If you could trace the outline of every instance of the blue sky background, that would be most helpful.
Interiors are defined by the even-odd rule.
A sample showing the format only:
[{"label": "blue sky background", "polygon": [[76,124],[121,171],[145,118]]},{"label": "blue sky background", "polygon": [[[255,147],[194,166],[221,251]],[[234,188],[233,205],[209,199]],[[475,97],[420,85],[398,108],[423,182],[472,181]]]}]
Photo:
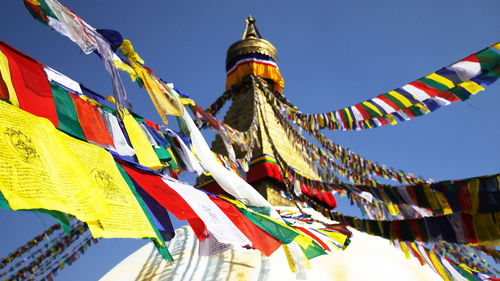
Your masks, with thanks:
[{"label": "blue sky background", "polygon": [[[204,108],[223,92],[225,81],[224,61],[227,47],[242,36],[245,16],[253,15],[263,36],[278,48],[279,65],[286,84],[284,94],[303,111],[310,113],[329,111],[354,104],[400,86],[423,76],[500,40],[500,1],[496,0],[346,1],[167,1],[88,0],[63,2],[94,27],[119,30],[125,38],[129,38],[148,66],[161,77],[187,92]],[[325,132],[332,139],[369,159],[437,180],[463,178],[500,172],[499,122],[500,82],[465,102],[459,102],[428,115],[398,125],[357,132]],[[105,96],[111,93],[110,79],[96,55],[83,55],[75,44],[32,19],[20,0],[11,0],[0,3],[0,39]],[[146,242],[142,240],[110,239],[91,247],[84,257],[60,273],[56,280],[88,281],[96,280],[121,260]],[[0,256],[4,256],[52,224],[52,219],[27,213],[1,210],[0,215]],[[123,76],[136,112],[152,120],[160,122],[146,93]],[[350,212],[343,201],[338,211]]]}]

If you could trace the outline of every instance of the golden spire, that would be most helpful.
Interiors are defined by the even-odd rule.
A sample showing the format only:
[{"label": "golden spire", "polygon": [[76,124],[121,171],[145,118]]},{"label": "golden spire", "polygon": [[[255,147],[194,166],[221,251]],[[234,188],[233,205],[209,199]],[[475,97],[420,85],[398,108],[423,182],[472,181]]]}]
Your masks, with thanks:
[{"label": "golden spire", "polygon": [[245,30],[242,37],[242,41],[243,39],[254,38],[261,38],[262,40],[262,37],[256,26],[255,22],[256,22],[250,14],[246,20],[246,25]]},{"label": "golden spire", "polygon": [[262,54],[268,56],[277,61],[277,51],[275,47],[269,42],[267,40],[263,39],[256,25],[256,20],[250,16],[246,20],[246,26],[241,40],[236,42],[230,46],[227,52],[226,65],[233,61],[237,57],[241,55],[252,54]]}]

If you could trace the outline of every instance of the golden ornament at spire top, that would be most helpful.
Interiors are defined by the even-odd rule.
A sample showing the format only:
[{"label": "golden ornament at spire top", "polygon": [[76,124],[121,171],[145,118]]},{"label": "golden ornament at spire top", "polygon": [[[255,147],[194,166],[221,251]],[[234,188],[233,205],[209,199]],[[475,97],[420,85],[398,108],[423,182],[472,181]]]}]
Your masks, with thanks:
[{"label": "golden ornament at spire top", "polygon": [[245,30],[242,37],[242,41],[243,39],[252,38],[262,38],[262,37],[255,24],[256,21],[255,20],[250,14],[246,20],[246,25]]},{"label": "golden ornament at spire top", "polygon": [[230,46],[227,52],[226,65],[233,61],[237,57],[241,55],[252,54],[262,54],[270,57],[277,62],[277,51],[275,47],[269,42],[267,40],[263,39],[255,23],[257,21],[250,15],[246,20],[246,26],[241,40],[236,42]]}]

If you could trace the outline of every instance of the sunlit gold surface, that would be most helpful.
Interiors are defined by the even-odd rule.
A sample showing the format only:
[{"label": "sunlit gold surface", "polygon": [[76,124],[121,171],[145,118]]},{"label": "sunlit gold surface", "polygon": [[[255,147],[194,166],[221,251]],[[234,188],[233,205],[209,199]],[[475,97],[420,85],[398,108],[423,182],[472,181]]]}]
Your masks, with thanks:
[{"label": "sunlit gold surface", "polygon": [[230,61],[239,55],[255,53],[262,54],[269,56],[277,62],[277,51],[275,47],[269,42],[261,37],[260,33],[257,28],[255,24],[255,20],[250,16],[246,19],[246,27],[241,40],[236,42],[230,46],[227,52],[226,63]]}]

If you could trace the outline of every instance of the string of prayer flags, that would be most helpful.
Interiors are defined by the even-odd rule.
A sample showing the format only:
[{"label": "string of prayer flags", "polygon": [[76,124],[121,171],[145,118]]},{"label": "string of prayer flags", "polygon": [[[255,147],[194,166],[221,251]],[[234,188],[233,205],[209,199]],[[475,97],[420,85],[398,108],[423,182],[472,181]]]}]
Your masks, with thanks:
[{"label": "string of prayer flags", "polygon": [[[498,175],[493,175],[449,181],[449,180],[427,184],[423,184],[399,186],[381,185],[375,188],[368,186],[358,185],[343,183],[334,183],[312,182],[313,186],[318,185],[340,190],[346,190],[351,198],[362,211],[372,219],[406,219],[463,212],[471,214],[494,212],[498,212],[498,195],[499,191],[498,182]],[[305,181],[298,175],[299,181]],[[312,181],[305,179],[306,183]]]},{"label": "string of prayer flags", "polygon": [[278,212],[287,223],[292,226],[311,237],[316,241],[327,251],[331,251],[330,247],[338,249],[345,249],[349,244],[353,233],[344,226],[328,219],[314,209],[310,208],[305,208],[299,209],[292,207],[277,207]]},{"label": "string of prayer flags", "polygon": [[233,204],[237,208],[251,221],[256,225],[279,240],[284,244],[289,244],[295,241],[300,247],[308,259],[311,259],[320,255],[326,254],[323,248],[318,243],[308,236],[282,222],[276,220],[264,214],[256,212],[246,206],[239,201],[230,199],[226,197],[220,197],[223,199]]},{"label": "string of prayer flags", "polygon": [[491,246],[476,246],[478,249],[494,259],[495,263],[500,263],[500,251]]},{"label": "string of prayer flags", "polygon": [[[74,139],[59,132],[44,118],[35,117],[3,102],[0,107],[4,114],[0,126],[4,132],[0,140],[5,148],[2,159],[7,173],[3,177],[1,188],[12,209],[41,209],[56,210],[72,214],[88,223],[94,237],[125,237],[134,238],[157,237],[150,225],[136,199],[118,171],[111,155],[99,147]],[[41,143],[46,140],[52,144],[53,149],[49,149]],[[44,179],[44,185],[40,185],[40,178]]]},{"label": "string of prayer flags", "polygon": [[463,101],[483,90],[497,80],[500,75],[500,44],[496,43],[455,63],[442,68],[430,74],[401,87],[355,105],[334,111],[318,114],[307,114],[300,111],[293,105],[282,103],[281,110],[296,124],[306,130],[318,130],[326,128],[333,130],[360,130],[374,128],[390,124],[392,125],[424,115],[457,101]]},{"label": "string of prayer flags", "polygon": [[483,245],[492,244],[497,245],[500,238],[499,212],[494,213],[474,214],[457,213],[446,215],[403,220],[371,220],[358,218],[344,215],[331,211],[332,219],[366,233],[392,240],[428,242],[445,241],[450,243],[471,244],[478,244]]},{"label": "string of prayer flags", "polygon": [[53,233],[52,237],[45,237],[45,239],[35,247],[26,252],[24,252],[22,256],[14,257],[6,257],[12,261],[6,267],[0,270],[0,278],[4,277],[8,274],[19,271],[19,269],[30,263],[34,260],[38,258],[42,253],[48,249],[52,248],[59,243],[61,243],[62,238],[72,233],[72,226],[69,226],[69,231],[65,232],[58,231]]},{"label": "string of prayer flags", "polygon": [[447,258],[451,262],[455,264],[463,264],[470,268],[474,270],[485,274],[494,275],[500,273],[494,268],[492,268],[485,258],[486,253],[479,250],[478,248],[483,246],[473,246],[458,244],[454,244],[443,242],[439,242],[434,244],[434,250],[442,256]]},{"label": "string of prayer flags", "polygon": [[145,87],[152,101],[164,123],[168,123],[167,115],[181,116],[184,112],[184,108],[181,102],[178,98],[159,78],[155,76],[152,70],[144,66],[144,62],[135,51],[130,41],[123,38],[117,31],[109,30],[100,30],[93,28],[72,11],[71,11],[55,0],[42,0],[35,2],[24,0],[26,7],[34,17],[43,23],[48,25],[61,34],[68,37],[74,42],[87,54],[97,51],[112,79],[114,94],[118,102],[121,107],[129,108],[129,102],[127,98],[126,93],[117,70],[118,69],[126,71],[131,77],[132,81],[139,79],[141,85]]},{"label": "string of prayer flags", "polygon": [[[129,112],[125,109],[116,111],[106,106],[104,98],[62,74],[46,66],[42,66],[46,74],[44,78],[50,86],[54,98],[52,102],[56,109],[58,128],[62,131],[76,138],[87,141],[113,151],[116,151],[125,156],[132,156],[136,155],[141,163],[156,169],[162,168],[168,164],[172,171],[178,171],[176,160],[173,156],[167,136],[160,132],[157,124],[143,120],[138,122],[136,118],[125,118],[126,127],[119,113]],[[25,55],[9,46],[13,51],[21,56]],[[35,63],[32,67],[39,67],[39,63],[32,59]],[[132,148],[128,141],[132,141],[136,149]],[[137,123],[138,128],[132,123]],[[18,59],[14,56],[13,60]]]},{"label": "string of prayer flags", "polygon": [[[370,179],[373,175],[401,182],[413,184],[425,181],[410,173],[392,168],[389,168],[362,157],[349,149],[335,143],[329,139],[317,130],[307,129],[305,130],[318,141],[324,149],[319,148],[311,143],[298,131],[289,123],[289,118],[280,113],[279,109],[282,105],[278,103],[275,93],[271,92],[266,85],[265,81],[256,77],[256,80],[268,103],[270,103],[276,117],[282,126],[286,128],[287,134],[294,139],[296,144],[310,157],[316,161],[320,167],[334,169],[341,175],[351,179],[355,182],[370,185],[376,185],[376,182]],[[337,159],[342,165],[337,164],[333,159]],[[365,177],[360,177],[360,175],[365,175]]]},{"label": "string of prayer flags", "polygon": [[[323,170],[333,170],[339,175],[344,177],[357,183],[363,183],[369,185],[378,185],[375,181],[370,178],[371,172],[366,178],[366,171],[360,172],[353,169],[353,165],[341,165],[336,162],[335,159],[339,159],[339,153],[332,153],[329,149],[325,150],[313,144],[308,140],[287,121],[282,116],[275,107],[271,106],[272,109],[276,118],[284,128],[289,137],[294,140],[293,143],[299,151],[301,151],[306,154],[314,163],[322,177],[323,178],[327,177],[328,173]],[[334,182],[338,181],[338,177],[333,174],[328,181]],[[320,167],[323,171],[319,170]]]},{"label": "string of prayer flags", "polygon": [[[306,252],[306,257],[311,258],[323,253],[319,248],[320,245],[313,242],[312,238],[295,230],[276,220],[263,214],[256,213],[241,203],[225,198],[224,201],[208,194],[203,198],[209,198],[223,212],[224,216],[217,215],[220,218],[227,216],[234,224],[251,242],[251,247],[261,250],[267,255],[275,251],[279,245],[276,239],[286,244],[296,241]],[[194,230],[196,234],[201,241],[209,238],[209,233],[217,236],[222,233],[219,231],[214,231],[215,224],[201,213],[195,210],[199,204],[206,205],[204,209],[211,208],[210,214],[214,215],[218,212],[216,208],[207,206],[204,200],[202,204],[201,190],[194,194],[194,189],[177,181],[171,180],[149,172],[139,170],[123,162],[122,166],[130,177],[153,198],[171,212],[179,219],[187,220]],[[264,236],[263,231],[269,233]],[[242,213],[247,220],[242,218]],[[227,235],[231,232],[225,231]],[[199,203],[195,204],[193,200]],[[217,240],[221,240],[220,236]],[[241,245],[240,241],[237,245]]]},{"label": "string of prayer flags", "polygon": [[421,265],[426,264],[444,280],[471,280],[475,281],[492,280],[492,272],[480,272],[467,266],[466,264],[457,262],[456,260],[450,259],[449,253],[443,253],[442,248],[438,248],[430,249],[422,243],[405,241],[391,241],[393,245],[403,251],[403,252],[408,260],[412,256],[418,259]]},{"label": "string of prayer flags", "polygon": [[226,102],[230,100],[232,96],[232,92],[233,91],[229,90],[227,91],[226,91],[220,96],[208,107],[204,110],[207,113],[209,113],[214,116],[219,112],[226,103]]},{"label": "string of prayer flags", "polygon": [[60,224],[54,224],[43,232],[33,238],[25,244],[19,247],[15,250],[11,252],[4,258],[0,260],[0,269],[4,268],[10,263],[14,260],[25,254],[49,237],[56,231],[61,228]]},{"label": "string of prayer flags", "polygon": [[55,237],[53,243],[46,245],[49,247],[42,247],[36,250],[27,260],[27,262],[21,262],[18,267],[10,268],[8,271],[2,272],[2,276],[6,276],[10,280],[16,281],[27,280],[34,280],[34,278],[44,278],[49,275],[54,275],[58,270],[63,269],[65,264],[69,265],[76,261],[86,250],[91,245],[97,243],[98,240],[94,239],[89,235],[88,228],[83,223],[77,223],[73,225],[70,233]]},{"label": "string of prayer flags", "polygon": [[393,186],[383,185],[375,188],[367,186],[353,185],[349,186],[349,190],[359,194],[366,192],[372,195],[374,200],[378,200],[380,203],[393,204],[400,206],[419,207],[431,212],[435,215],[457,213],[462,212],[470,214],[483,213],[492,213],[500,211],[500,174],[470,178],[460,180],[446,181],[442,181],[434,183],[400,186]]},{"label": "string of prayer flags", "polygon": [[[89,237],[76,245],[76,246],[68,252],[63,254],[58,260],[52,263],[52,264],[45,268],[45,272],[49,272],[45,277],[46,280],[50,280],[57,275],[60,270],[64,269],[66,265],[69,266],[71,265],[83,256],[90,246],[98,243],[100,240]],[[38,276],[43,276],[43,274]]]}]

